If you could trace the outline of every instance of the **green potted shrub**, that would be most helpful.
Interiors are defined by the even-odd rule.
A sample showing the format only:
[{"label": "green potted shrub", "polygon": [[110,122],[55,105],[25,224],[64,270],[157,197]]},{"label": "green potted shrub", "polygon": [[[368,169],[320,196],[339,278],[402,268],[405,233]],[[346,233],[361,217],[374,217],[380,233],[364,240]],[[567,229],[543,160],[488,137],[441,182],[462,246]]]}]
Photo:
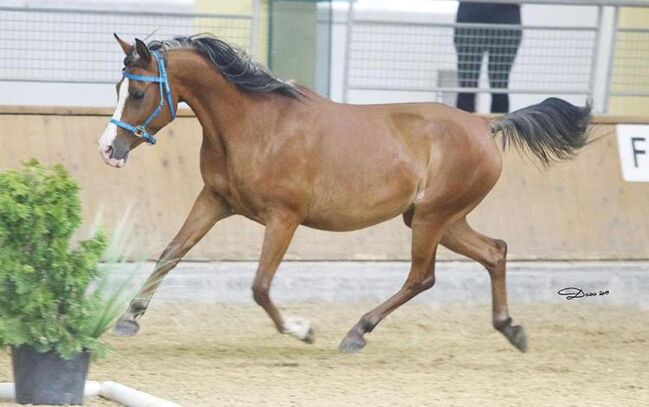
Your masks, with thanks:
[{"label": "green potted shrub", "polygon": [[109,287],[106,271],[97,266],[108,245],[104,233],[97,233],[72,249],[70,239],[81,223],[79,187],[62,166],[45,167],[33,160],[17,170],[8,170],[0,173],[0,346],[11,348],[17,402],[23,404],[82,404],[85,381],[91,356],[101,355],[104,350],[98,339],[114,322],[128,302],[126,286]]}]

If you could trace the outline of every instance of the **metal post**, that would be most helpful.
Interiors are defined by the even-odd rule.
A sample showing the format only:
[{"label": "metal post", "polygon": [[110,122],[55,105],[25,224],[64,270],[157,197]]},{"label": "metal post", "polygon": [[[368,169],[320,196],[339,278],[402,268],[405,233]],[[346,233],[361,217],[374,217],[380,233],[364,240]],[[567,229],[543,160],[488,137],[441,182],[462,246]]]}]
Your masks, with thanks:
[{"label": "metal post", "polygon": [[260,0],[252,0],[251,20],[250,35],[250,53],[254,58],[259,59],[259,38],[260,34],[259,30],[260,14]]},{"label": "metal post", "polygon": [[[598,75],[599,67],[599,52],[601,44],[602,38],[602,25],[604,14],[604,7],[600,5],[598,7],[598,12],[596,24],[597,30],[595,39],[590,71],[590,82],[589,86],[590,96],[589,96],[592,103],[596,103],[596,80]],[[604,108],[601,110],[605,110],[605,106]],[[599,106],[594,106],[597,108]]]},{"label": "metal post", "polygon": [[349,0],[349,6],[347,15],[346,28],[346,33],[345,56],[344,61],[343,84],[343,102],[347,103],[348,101],[349,84],[350,68],[351,47],[352,43],[352,36],[354,17],[354,0]]},{"label": "metal post", "polygon": [[610,36],[608,66],[607,66],[605,90],[603,106],[605,112],[609,112],[609,102],[612,83],[613,69],[613,65],[615,57],[615,51],[619,21],[619,7],[615,5],[614,11],[612,31]]}]

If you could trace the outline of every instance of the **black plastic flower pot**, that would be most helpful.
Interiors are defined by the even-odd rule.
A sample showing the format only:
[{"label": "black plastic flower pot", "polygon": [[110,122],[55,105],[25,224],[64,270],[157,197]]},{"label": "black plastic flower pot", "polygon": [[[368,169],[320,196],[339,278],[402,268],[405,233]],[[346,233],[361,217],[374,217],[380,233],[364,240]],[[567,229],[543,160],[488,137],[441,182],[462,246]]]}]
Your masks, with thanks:
[{"label": "black plastic flower pot", "polygon": [[52,351],[44,353],[40,353],[30,346],[23,345],[19,347],[12,347],[12,358],[16,397],[16,402],[20,404],[41,404],[50,405],[83,404],[83,393],[89,366],[90,356],[89,352],[81,352],[71,359],[64,359],[57,353]]}]

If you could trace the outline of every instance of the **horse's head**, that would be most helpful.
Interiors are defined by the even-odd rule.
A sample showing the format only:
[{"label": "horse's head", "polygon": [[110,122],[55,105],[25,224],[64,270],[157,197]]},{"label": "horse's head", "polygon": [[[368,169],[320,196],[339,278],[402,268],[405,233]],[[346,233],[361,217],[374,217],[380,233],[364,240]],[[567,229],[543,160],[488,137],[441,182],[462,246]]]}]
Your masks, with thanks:
[{"label": "horse's head", "polygon": [[177,101],[173,99],[164,59],[157,51],[150,50],[145,43],[136,38],[135,45],[129,44],[114,35],[126,55],[124,62],[123,77],[117,84],[117,107],[110,121],[99,140],[99,150],[105,162],[113,167],[123,167],[128,157],[129,152],[143,142],[154,145],[156,141],[154,134],[175,118],[176,107]]}]

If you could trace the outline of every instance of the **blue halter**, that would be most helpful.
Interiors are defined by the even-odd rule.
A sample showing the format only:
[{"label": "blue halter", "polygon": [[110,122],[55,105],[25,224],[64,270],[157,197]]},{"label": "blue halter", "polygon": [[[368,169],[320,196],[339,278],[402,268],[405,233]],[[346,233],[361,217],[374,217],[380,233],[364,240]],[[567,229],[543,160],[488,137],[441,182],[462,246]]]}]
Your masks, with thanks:
[{"label": "blue halter", "polygon": [[167,100],[172,120],[175,120],[175,113],[171,96],[171,92],[168,78],[163,60],[157,51],[151,51],[157,63],[159,73],[157,77],[151,76],[143,76],[130,73],[126,71],[123,72],[123,77],[133,80],[145,82],[152,82],[159,83],[160,93],[160,103],[156,109],[147,119],[144,123],[138,126],[134,126],[128,123],[111,118],[110,123],[129,131],[137,137],[142,138],[148,145],[153,145],[158,141],[153,135],[146,131],[146,127],[160,114],[165,104],[165,97]]}]

